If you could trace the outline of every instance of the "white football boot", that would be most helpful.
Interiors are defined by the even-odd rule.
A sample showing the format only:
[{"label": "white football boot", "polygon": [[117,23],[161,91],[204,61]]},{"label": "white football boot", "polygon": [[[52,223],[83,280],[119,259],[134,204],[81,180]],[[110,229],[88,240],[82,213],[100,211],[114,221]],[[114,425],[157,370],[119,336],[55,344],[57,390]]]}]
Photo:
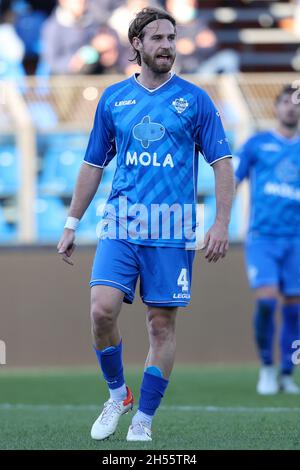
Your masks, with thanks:
[{"label": "white football boot", "polygon": [[127,387],[127,396],[125,400],[115,400],[109,399],[104,405],[103,411],[94,423],[91,430],[91,437],[96,440],[101,440],[106,439],[110,436],[114,434],[121,416],[132,410],[134,401],[133,396],[129,388]]},{"label": "white football boot", "polygon": [[277,379],[277,373],[276,369],[272,366],[271,365],[269,366],[265,366],[261,367],[259,374],[259,378],[256,389],[258,394],[263,395],[273,395],[278,393],[279,391],[279,387]]},{"label": "white football boot", "polygon": [[132,424],[130,425],[127,436],[127,441],[141,441],[139,442],[146,441],[152,441],[151,434],[151,430],[147,425],[146,423],[142,422],[137,422],[139,423]]},{"label": "white football boot", "polygon": [[280,381],[279,383],[280,387],[280,391],[281,391],[288,394],[299,394],[300,392],[300,388],[294,381],[293,377],[290,375],[283,375],[280,377]]}]

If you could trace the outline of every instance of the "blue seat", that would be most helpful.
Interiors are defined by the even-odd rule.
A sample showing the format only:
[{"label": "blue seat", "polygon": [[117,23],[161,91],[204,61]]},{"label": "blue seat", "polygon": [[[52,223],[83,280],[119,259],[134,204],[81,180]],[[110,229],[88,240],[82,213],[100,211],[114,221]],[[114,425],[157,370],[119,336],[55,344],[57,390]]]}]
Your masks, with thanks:
[{"label": "blue seat", "polygon": [[69,149],[60,153],[58,158],[57,173],[57,177],[59,181],[61,181],[64,186],[64,192],[71,192],[73,191],[82,162],[83,156],[81,151]]},{"label": "blue seat", "polygon": [[43,139],[48,150],[59,150],[61,151],[66,149],[73,150],[77,150],[83,152],[85,151],[88,141],[88,137],[89,137],[87,133],[78,132],[74,133],[69,132],[65,133],[50,134],[44,135],[44,139]]},{"label": "blue seat", "polygon": [[113,166],[110,162],[110,166],[105,167],[102,177],[100,185],[96,195],[96,197],[102,198],[108,198],[109,195],[111,191],[113,178],[115,173],[115,166]]},{"label": "blue seat", "polygon": [[236,136],[234,132],[235,131],[229,130],[231,131],[227,130],[226,133],[226,137],[227,135],[229,145],[231,149],[232,150],[235,146]]},{"label": "blue seat", "polygon": [[14,241],[16,237],[16,229],[12,225],[8,224],[4,216],[3,209],[1,205],[0,208],[0,243],[8,243]]},{"label": "blue seat", "polygon": [[215,218],[215,211],[216,213],[215,206],[216,202],[215,201],[215,197],[213,196],[208,196],[204,198],[204,218],[203,222],[205,234],[210,227],[211,227],[214,222]]},{"label": "blue seat", "polygon": [[0,62],[0,79],[4,80],[7,79],[14,79],[18,78],[20,82],[19,83],[23,82],[23,80],[22,80],[25,76],[25,72],[22,64],[12,61],[5,60],[1,59]]},{"label": "blue seat", "polygon": [[35,206],[35,210],[37,226],[37,233],[39,241],[57,241],[62,233],[66,218],[67,212],[65,207],[63,203],[60,198],[55,197],[48,196],[36,198]]},{"label": "blue seat", "polygon": [[42,164],[42,171],[41,175],[39,179],[39,189],[43,192],[50,194],[56,194],[61,192],[62,190],[61,184],[57,180],[57,163],[59,155],[58,151],[46,151],[43,157]]},{"label": "blue seat", "polygon": [[27,104],[33,122],[38,129],[45,129],[53,127],[58,124],[58,118],[51,104],[47,102],[43,101],[34,101]]},{"label": "blue seat", "polygon": [[15,194],[19,186],[20,179],[19,170],[20,172],[19,163],[19,155],[17,149],[12,145],[4,145],[0,147],[0,194],[5,195]]},{"label": "blue seat", "polygon": [[100,197],[95,197],[86,212],[84,216],[80,222],[77,232],[77,237],[78,241],[85,242],[97,242],[98,237],[100,228],[99,224],[101,223],[103,213],[106,202],[106,198]]},{"label": "blue seat", "polygon": [[70,194],[74,189],[75,184],[82,161],[82,152],[75,152],[72,150],[67,150],[61,151],[51,150],[46,152],[44,158],[42,174],[40,178],[40,189],[44,192],[50,194]]},{"label": "blue seat", "polygon": [[42,170],[39,182],[39,186],[41,191],[46,194],[54,194],[69,195],[73,192],[80,167],[82,163],[87,143],[87,134],[61,134],[59,135],[50,135],[46,139],[40,139],[40,148],[43,147],[43,153]]},{"label": "blue seat", "polygon": [[198,177],[198,194],[213,194],[215,185],[214,182],[214,172],[210,165],[205,161],[204,157],[200,154],[199,156]]}]

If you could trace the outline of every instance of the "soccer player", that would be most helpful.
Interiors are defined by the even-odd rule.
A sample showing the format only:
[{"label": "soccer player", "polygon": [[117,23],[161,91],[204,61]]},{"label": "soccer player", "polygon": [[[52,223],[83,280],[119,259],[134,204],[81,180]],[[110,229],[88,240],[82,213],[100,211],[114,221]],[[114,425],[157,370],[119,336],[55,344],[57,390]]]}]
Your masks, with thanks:
[{"label": "soccer player", "polygon": [[[239,153],[240,161],[235,175],[239,184],[246,176],[250,179],[251,195],[251,209],[249,231],[245,246],[246,261],[249,282],[255,296],[255,309],[253,322],[256,344],[262,365],[257,386],[257,392],[264,395],[277,393],[280,389],[287,393],[299,393],[300,389],[295,383],[292,376],[294,367],[292,359],[293,351],[293,341],[300,338],[300,184],[300,135],[298,129],[300,114],[300,105],[297,101],[297,94],[294,88],[288,86],[283,88],[276,100],[275,111],[278,124],[275,130],[257,133],[246,142]],[[279,300],[282,300],[281,308],[282,322],[280,339],[281,357],[281,367],[279,380],[274,366],[273,347],[275,329],[274,316]]]},{"label": "soccer player", "polygon": [[[112,158],[117,158],[117,166],[110,194],[103,217],[104,227],[96,253],[91,278],[91,317],[94,348],[111,395],[91,430],[92,439],[103,440],[115,432],[120,416],[132,409],[133,397],[124,377],[122,358],[122,342],[117,320],[123,302],[133,303],[137,278],[140,277],[140,295],[147,309],[147,326],[150,345],[143,376],[138,409],[126,436],[128,441],[150,441],[152,420],[168,385],[175,354],[175,325],[178,308],[189,305],[193,262],[195,252],[194,248],[197,168],[199,149],[215,171],[217,209],[216,220],[204,238],[205,256],[210,263],[224,257],[228,248],[228,227],[234,190],[234,177],[230,157],[230,152],[218,112],[209,97],[203,90],[173,74],[171,70],[175,59],[176,22],[166,11],[148,7],[138,13],[129,28],[129,39],[142,72],[106,88],[100,100],[86,153],[72,200],[68,219],[57,250],[69,264],[74,248],[75,228],[95,194],[104,168]],[[159,224],[154,222],[159,205]]]}]

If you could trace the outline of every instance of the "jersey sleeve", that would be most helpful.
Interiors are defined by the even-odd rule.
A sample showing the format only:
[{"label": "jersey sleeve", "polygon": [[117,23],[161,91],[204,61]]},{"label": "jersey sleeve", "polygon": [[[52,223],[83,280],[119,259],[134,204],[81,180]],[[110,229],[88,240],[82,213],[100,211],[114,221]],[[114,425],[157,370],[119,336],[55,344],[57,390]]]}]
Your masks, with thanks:
[{"label": "jersey sleeve", "polygon": [[98,104],[94,120],[93,128],[90,135],[89,140],[84,159],[86,163],[103,169],[113,158],[116,154],[115,136],[113,122],[107,105],[106,92],[104,92]]},{"label": "jersey sleeve", "polygon": [[253,162],[253,143],[252,139],[249,139],[236,153],[237,161],[236,166],[235,177],[238,183],[239,183],[245,178],[249,178],[250,168]]},{"label": "jersey sleeve", "polygon": [[204,91],[198,95],[197,102],[197,118],[195,130],[195,143],[200,147],[200,151],[208,163],[212,165],[219,160],[232,157],[227,138],[221,121],[220,114],[209,96]]}]

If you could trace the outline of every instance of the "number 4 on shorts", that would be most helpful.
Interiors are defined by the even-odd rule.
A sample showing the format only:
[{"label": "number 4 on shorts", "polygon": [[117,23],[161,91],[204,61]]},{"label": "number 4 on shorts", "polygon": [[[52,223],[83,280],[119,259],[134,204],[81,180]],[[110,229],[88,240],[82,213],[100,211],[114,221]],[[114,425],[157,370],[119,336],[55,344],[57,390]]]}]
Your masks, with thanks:
[{"label": "number 4 on shorts", "polygon": [[186,268],[182,268],[179,276],[177,281],[177,285],[182,287],[182,291],[185,292],[189,291],[188,290],[189,282],[188,284],[187,270]]}]

